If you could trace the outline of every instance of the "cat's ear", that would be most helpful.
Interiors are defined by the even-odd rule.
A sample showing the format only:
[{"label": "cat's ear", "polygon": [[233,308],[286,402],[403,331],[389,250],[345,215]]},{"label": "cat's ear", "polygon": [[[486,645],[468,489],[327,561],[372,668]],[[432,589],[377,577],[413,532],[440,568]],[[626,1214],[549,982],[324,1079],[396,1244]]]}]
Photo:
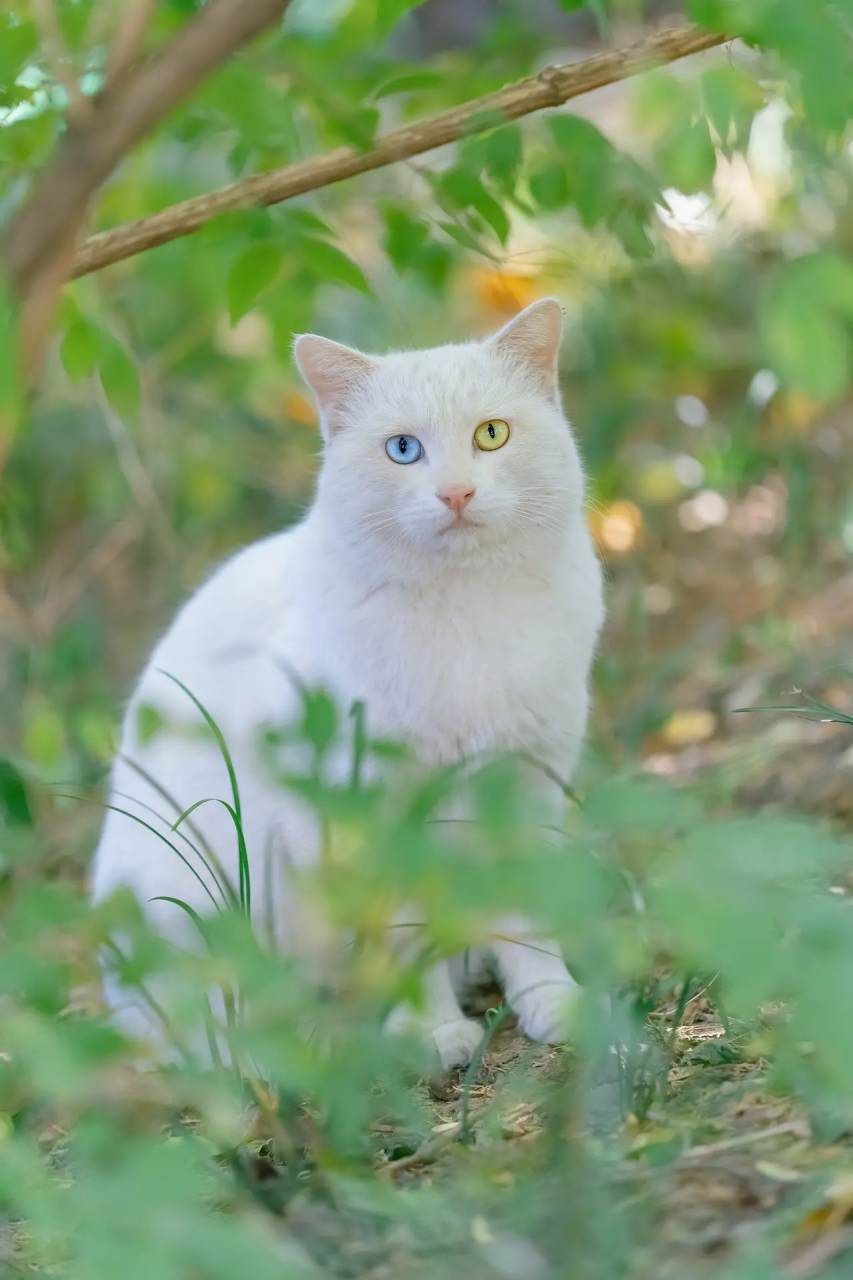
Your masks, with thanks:
[{"label": "cat's ear", "polygon": [[352,349],[321,336],[305,333],[296,338],[293,355],[303,378],[314,395],[320,414],[320,423],[325,437],[332,435],[341,424],[342,415],[352,395],[366,381],[377,366],[373,360]]},{"label": "cat's ear", "polygon": [[533,303],[511,320],[488,341],[498,349],[535,374],[549,395],[556,395],[558,383],[558,361],[562,332],[562,309],[557,299],[547,298]]}]

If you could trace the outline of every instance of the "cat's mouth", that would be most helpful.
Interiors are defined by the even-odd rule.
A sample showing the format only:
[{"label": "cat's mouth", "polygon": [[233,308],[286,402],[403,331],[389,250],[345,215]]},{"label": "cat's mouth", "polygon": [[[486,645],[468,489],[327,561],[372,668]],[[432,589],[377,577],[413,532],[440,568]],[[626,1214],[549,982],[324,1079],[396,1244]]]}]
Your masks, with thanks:
[{"label": "cat's mouth", "polygon": [[439,530],[439,534],[443,535],[446,534],[461,533],[471,529],[477,529],[481,527],[480,522],[476,521],[465,515],[457,516]]}]

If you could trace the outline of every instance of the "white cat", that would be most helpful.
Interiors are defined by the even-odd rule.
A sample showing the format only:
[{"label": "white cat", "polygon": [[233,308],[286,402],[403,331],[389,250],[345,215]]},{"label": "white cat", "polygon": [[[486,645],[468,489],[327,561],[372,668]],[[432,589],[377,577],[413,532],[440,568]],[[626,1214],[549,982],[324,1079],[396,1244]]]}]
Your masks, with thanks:
[{"label": "white cat", "polygon": [[[408,741],[425,765],[448,763],[481,751],[520,750],[531,753],[568,782],[579,755],[587,721],[589,669],[603,614],[601,572],[586,528],[582,467],[558,397],[557,363],[562,328],[559,303],[549,298],[533,304],[487,341],[372,357],[311,334],[295,341],[296,361],[317,402],[325,449],[315,500],[300,525],[248,547],[222,566],[186,604],[156,648],[129,704],[112,779],[113,802],[168,833],[160,784],[181,807],[210,796],[231,797],[224,765],[215,744],[196,733],[161,731],[145,743],[138,733],[140,706],[153,703],[177,726],[201,723],[185,693],[161,674],[165,670],[183,682],[218,721],[235,759],[253,879],[253,912],[272,908],[286,934],[286,902],[262,903],[264,854],[277,837],[295,863],[311,863],[317,848],[316,830],[304,810],[268,782],[255,751],[259,728],[296,709],[281,665],[332,691],[345,709],[363,699],[371,734]],[[179,908],[149,900],[167,893],[202,911],[211,904],[189,869],[145,827],[111,810],[94,860],[93,891],[97,900],[128,884],[162,931],[175,937],[187,923]],[[538,938],[523,920],[503,921],[489,957],[526,1034],[542,1042],[562,1038],[564,1005],[574,985],[556,945]],[[423,1021],[445,1065],[469,1062],[481,1037],[481,1026],[462,1015],[448,964],[430,974]],[[235,881],[235,828],[223,806],[206,803],[192,817]],[[132,1033],[146,1030],[119,990],[108,983],[108,996]]]}]

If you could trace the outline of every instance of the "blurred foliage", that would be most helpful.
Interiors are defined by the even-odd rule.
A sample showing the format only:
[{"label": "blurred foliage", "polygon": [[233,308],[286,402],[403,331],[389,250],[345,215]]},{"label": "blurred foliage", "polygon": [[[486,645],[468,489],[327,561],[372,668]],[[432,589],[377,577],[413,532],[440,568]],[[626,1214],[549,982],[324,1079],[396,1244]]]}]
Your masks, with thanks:
[{"label": "blurred foliage", "polygon": [[[687,1276],[693,1262],[666,1263],[653,1246],[669,1176],[722,1131],[708,1111],[680,1104],[674,1071],[751,1064],[737,1088],[793,1097],[834,1152],[810,1182],[793,1180],[779,1219],[710,1263],[715,1276],[776,1277],[779,1244],[828,1195],[830,1226],[846,1217],[830,1178],[849,1173],[853,1070],[850,912],[847,844],[819,823],[737,814],[723,798],[630,776],[641,752],[702,739],[715,713],[678,710],[672,687],[697,661],[668,613],[667,596],[695,593],[698,551],[718,532],[730,542],[709,577],[748,560],[772,583],[844,572],[853,551],[845,420],[851,375],[853,5],[845,0],[690,0],[688,16],[746,43],[647,76],[613,95],[514,124],[495,123],[451,149],[271,208],[227,215],[196,234],[66,286],[42,384],[26,406],[14,386],[14,306],[0,296],[0,627],[0,1215],[0,1271],[86,1278],[265,1275]],[[291,365],[292,334],[308,328],[370,348],[429,344],[488,329],[543,293],[558,293],[569,312],[563,387],[590,472],[591,522],[611,565],[615,637],[598,666],[598,713],[582,811],[569,813],[563,848],[546,847],[524,825],[509,764],[496,764],[475,782],[481,820],[461,851],[438,839],[405,786],[342,789],[291,776],[339,836],[311,889],[357,945],[323,977],[267,950],[235,909],[205,925],[206,946],[188,957],[150,934],[133,902],[87,907],[82,889],[123,696],[157,629],[217,558],[298,517],[310,494],[319,453],[312,414]],[[497,3],[472,47],[420,57],[408,0],[299,0],[282,25],[230,62],[138,149],[104,189],[91,229],[104,229],[239,178],[344,144],[368,149],[378,132],[494,89],[543,65],[576,29],[533,22],[525,5]],[[418,987],[421,964],[402,967],[387,937],[395,905],[422,896],[431,904],[430,947],[462,950],[508,905],[543,917],[587,986],[571,1055],[523,1055],[476,1097],[473,1075],[442,1109],[417,1082],[431,1072],[423,1048],[379,1034],[388,1007]],[[96,93],[122,6],[117,0],[58,0],[63,49],[47,57],[41,5],[12,0],[0,15],[0,218],[6,218],[62,136],[67,78]],[[138,1055],[100,1015],[94,957],[118,932],[132,945],[112,962],[143,1001],[165,982],[164,1030],[176,1053],[168,1071],[134,1071]],[[226,988],[240,1014],[219,1030],[231,1064],[204,1072],[186,1031],[210,983]],[[676,1033],[689,995],[710,983],[727,1039],[679,1056]],[[786,626],[769,612],[735,625],[715,660],[733,670],[743,655],[789,647]],[[148,36],[154,49],[193,13],[194,0],[160,0]],[[644,16],[642,3],[588,3],[605,36]],[[388,1172],[388,1164],[444,1141],[441,1170]],[[535,1111],[534,1141],[511,1140],[520,1103]],[[474,1107],[474,1126],[448,1128]],[[562,22],[584,6],[562,0]]]}]

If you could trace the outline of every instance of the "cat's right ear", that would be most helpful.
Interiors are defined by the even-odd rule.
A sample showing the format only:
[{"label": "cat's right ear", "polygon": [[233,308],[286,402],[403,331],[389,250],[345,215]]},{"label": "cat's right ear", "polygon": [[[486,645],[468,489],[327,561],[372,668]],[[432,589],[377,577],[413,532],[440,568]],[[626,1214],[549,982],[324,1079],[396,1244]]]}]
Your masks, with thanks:
[{"label": "cat's right ear", "polygon": [[319,411],[321,429],[325,438],[329,438],[340,426],[344,412],[354,392],[364,384],[377,367],[373,360],[352,349],[324,337],[312,334],[303,334],[296,338],[294,346],[294,357],[304,380],[314,395]]}]

